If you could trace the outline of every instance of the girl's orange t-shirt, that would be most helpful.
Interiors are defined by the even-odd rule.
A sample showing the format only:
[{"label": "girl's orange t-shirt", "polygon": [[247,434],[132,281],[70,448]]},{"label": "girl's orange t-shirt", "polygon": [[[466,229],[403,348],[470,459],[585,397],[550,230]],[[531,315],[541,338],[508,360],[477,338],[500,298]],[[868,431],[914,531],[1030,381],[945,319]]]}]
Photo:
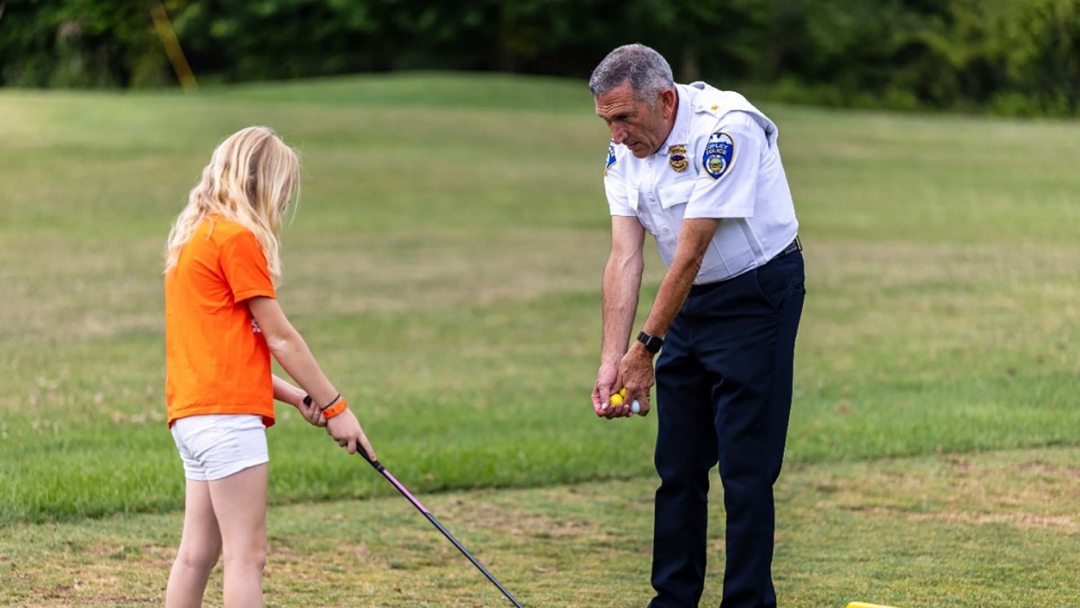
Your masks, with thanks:
[{"label": "girl's orange t-shirt", "polygon": [[180,253],[177,264],[165,277],[166,341],[166,394],[168,425],[183,417],[212,414],[252,414],[261,416],[268,427],[274,423],[273,383],[269,348],[245,301],[256,296],[276,297],[266,258],[255,235],[242,225],[214,216],[203,221]]}]

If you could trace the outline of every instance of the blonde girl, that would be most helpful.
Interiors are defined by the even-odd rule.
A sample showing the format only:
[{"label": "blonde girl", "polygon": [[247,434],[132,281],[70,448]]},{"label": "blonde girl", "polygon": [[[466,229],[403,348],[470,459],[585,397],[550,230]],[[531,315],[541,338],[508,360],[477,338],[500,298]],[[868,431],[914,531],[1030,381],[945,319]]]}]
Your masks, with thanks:
[{"label": "blonde girl", "polygon": [[[267,553],[265,526],[268,454],[265,429],[274,423],[274,399],[293,405],[310,424],[327,427],[327,432],[352,454],[361,445],[373,459],[375,455],[355,415],[319,367],[302,337],[291,325],[277,302],[275,290],[281,271],[278,235],[285,212],[299,185],[298,156],[268,128],[250,127],[235,133],[218,146],[168,236],[165,270],[167,399],[168,423],[184,466],[186,481],[185,517],[182,538],[166,591],[165,608],[199,608],[207,580],[220,555],[224,556],[224,604],[226,608],[262,608],[262,573]],[[271,354],[300,388],[271,374]]]}]

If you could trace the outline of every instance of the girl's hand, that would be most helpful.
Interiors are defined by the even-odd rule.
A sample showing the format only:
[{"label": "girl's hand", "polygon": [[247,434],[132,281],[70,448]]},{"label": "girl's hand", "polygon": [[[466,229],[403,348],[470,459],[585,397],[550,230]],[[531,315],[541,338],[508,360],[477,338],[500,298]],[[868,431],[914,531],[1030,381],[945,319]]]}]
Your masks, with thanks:
[{"label": "girl's hand", "polygon": [[350,454],[356,454],[358,445],[362,447],[372,461],[378,460],[375,453],[351,409],[346,410],[330,419],[326,424],[328,434],[341,446],[347,449]]},{"label": "girl's hand", "polygon": [[305,420],[314,426],[319,427],[323,427],[327,426],[327,422],[320,409],[313,401],[311,405],[305,404],[302,396],[299,401],[294,404]]}]

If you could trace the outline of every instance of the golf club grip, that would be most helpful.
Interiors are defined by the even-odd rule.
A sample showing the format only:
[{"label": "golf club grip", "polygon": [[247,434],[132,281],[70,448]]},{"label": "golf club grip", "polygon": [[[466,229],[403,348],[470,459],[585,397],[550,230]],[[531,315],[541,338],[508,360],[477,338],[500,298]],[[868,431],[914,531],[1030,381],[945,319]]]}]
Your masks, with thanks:
[{"label": "golf club grip", "polygon": [[357,451],[356,453],[360,455],[374,468],[381,473],[386,470],[385,469],[378,460],[372,460],[362,446],[358,443],[356,447]]}]

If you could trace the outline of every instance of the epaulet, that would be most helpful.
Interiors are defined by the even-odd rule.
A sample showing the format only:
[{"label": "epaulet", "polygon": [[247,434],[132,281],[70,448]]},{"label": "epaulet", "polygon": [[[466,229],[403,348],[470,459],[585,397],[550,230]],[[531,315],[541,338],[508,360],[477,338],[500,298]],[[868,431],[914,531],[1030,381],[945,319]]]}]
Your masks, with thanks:
[{"label": "epaulet", "polygon": [[695,113],[703,113],[712,115],[718,118],[727,113],[727,109],[721,94],[717,92],[703,92],[694,99],[694,109]]},{"label": "epaulet", "polygon": [[724,113],[723,92],[710,86],[703,82],[690,82],[690,86],[699,90],[700,92],[694,96],[692,107],[695,113],[704,113],[713,115],[719,117]]}]

